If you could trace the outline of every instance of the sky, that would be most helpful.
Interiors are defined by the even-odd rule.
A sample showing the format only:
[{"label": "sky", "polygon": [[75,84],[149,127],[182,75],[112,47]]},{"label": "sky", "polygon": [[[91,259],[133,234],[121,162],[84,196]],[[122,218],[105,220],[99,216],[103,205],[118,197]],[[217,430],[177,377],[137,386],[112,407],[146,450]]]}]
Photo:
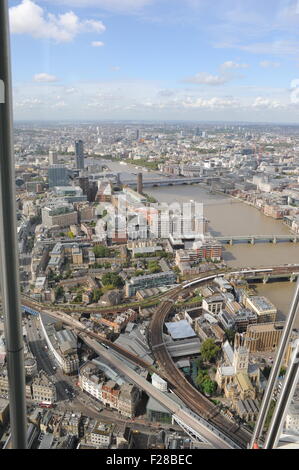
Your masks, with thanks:
[{"label": "sky", "polygon": [[293,123],[299,122],[299,0],[205,0],[9,0],[14,104],[14,120],[134,120],[231,121]]}]

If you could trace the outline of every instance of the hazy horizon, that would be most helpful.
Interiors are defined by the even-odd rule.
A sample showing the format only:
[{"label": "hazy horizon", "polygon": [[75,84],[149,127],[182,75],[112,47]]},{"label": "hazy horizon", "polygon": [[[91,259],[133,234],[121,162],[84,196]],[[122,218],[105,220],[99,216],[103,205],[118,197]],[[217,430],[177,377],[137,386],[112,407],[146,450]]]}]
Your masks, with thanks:
[{"label": "hazy horizon", "polygon": [[158,120],[230,122],[295,123],[299,122],[299,11],[298,0],[273,0],[269,2],[254,0],[215,0],[213,9],[207,0],[9,0],[10,16],[15,119],[20,120],[144,120],[149,121]]}]

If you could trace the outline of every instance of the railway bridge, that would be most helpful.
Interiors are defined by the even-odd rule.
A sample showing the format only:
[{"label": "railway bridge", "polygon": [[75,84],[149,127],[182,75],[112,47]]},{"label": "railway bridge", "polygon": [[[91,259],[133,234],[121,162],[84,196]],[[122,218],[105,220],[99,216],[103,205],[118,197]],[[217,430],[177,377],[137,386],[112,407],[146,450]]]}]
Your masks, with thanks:
[{"label": "railway bridge", "polygon": [[215,239],[224,244],[232,245],[238,243],[247,243],[253,245],[257,243],[270,243],[275,244],[284,242],[289,243],[295,243],[299,242],[299,234],[290,234],[288,235],[250,235],[242,236],[244,235],[237,236],[239,235],[230,236],[232,235],[215,237]]}]

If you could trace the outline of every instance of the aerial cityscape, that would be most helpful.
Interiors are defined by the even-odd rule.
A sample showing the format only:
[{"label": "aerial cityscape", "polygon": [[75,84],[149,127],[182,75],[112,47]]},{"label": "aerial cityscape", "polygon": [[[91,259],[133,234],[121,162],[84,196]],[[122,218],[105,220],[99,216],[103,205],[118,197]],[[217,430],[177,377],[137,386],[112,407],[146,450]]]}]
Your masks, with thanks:
[{"label": "aerial cityscape", "polygon": [[[196,57],[203,70],[213,63],[221,64],[217,76],[201,71],[192,76],[187,58],[175,89],[163,68],[161,57],[156,58],[160,74],[140,78],[130,60],[132,76],[127,71],[120,79],[112,78],[124,70],[126,57],[119,66],[105,56],[101,65],[107,69],[102,78],[85,64],[82,37],[89,33],[92,49],[103,50],[110,39],[109,26],[127,33],[127,48],[134,37],[128,29],[135,23],[145,55],[152,66],[145,36],[164,22],[170,36],[182,28],[195,28],[188,9],[202,15],[206,2],[187,2],[181,22],[165,10],[160,1],[74,1],[56,2],[21,0],[10,2],[15,121],[13,146],[22,331],[24,350],[28,449],[190,450],[201,449],[250,449],[252,438],[299,276],[299,130],[296,74],[284,68],[284,83],[281,75],[286,54],[294,58],[291,42],[299,12],[296,2],[285,2],[284,15],[269,15],[269,28],[249,46],[241,45],[241,41],[249,41],[248,27],[257,20],[266,27],[266,8],[258,7],[256,14],[246,20],[241,2],[223,1],[228,4],[222,25],[223,45],[206,45],[218,55],[204,62]],[[0,449],[12,447],[9,413],[9,383],[5,315],[2,303],[0,322]],[[297,315],[286,347],[262,431],[253,448],[262,448],[299,341],[299,319]],[[285,413],[277,447],[299,448],[299,391],[298,384]],[[252,82],[242,74],[249,74],[259,45],[259,69],[274,75],[269,87],[264,75]],[[83,70],[73,80],[73,71],[60,61],[69,54]],[[35,47],[35,58],[28,58],[28,68],[23,69],[22,47]],[[285,35],[279,43],[273,32],[274,24]],[[208,21],[212,28],[221,20],[211,12]],[[232,39],[246,23],[238,45]],[[76,44],[77,51],[52,52]],[[255,88],[266,95],[253,96]],[[160,54],[167,54],[167,41]],[[60,84],[59,72],[67,78]],[[100,81],[97,90],[91,80]],[[231,23],[231,35],[225,28]]]},{"label": "aerial cityscape", "polygon": [[[294,126],[166,124],[98,123],[58,125],[17,124],[15,128],[15,155],[18,231],[27,389],[28,409],[32,445],[42,448],[79,447],[198,448],[212,445],[194,437],[202,432],[199,417],[207,420],[224,434],[212,444],[220,447],[231,442],[240,447],[246,447],[259,410],[259,405],[280,338],[298,267],[294,263],[299,241],[298,129]],[[3,411],[7,405],[8,384],[5,361],[5,338],[2,343],[1,388]],[[286,432],[298,431],[298,405],[294,401],[286,420]],[[290,341],[277,387],[281,385],[291,354]],[[293,330],[292,341],[298,337],[298,330]],[[8,438],[4,432],[2,443]]]}]

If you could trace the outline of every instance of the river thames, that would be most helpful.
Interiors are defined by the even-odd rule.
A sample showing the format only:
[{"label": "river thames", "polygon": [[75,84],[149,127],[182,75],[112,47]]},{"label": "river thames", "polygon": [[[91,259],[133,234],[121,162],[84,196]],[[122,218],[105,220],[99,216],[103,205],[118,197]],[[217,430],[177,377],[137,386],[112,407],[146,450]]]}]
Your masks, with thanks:
[{"label": "river thames", "polygon": [[[286,235],[290,233],[289,228],[280,221],[267,217],[255,208],[225,195],[210,193],[203,184],[146,188],[145,192],[155,198],[158,202],[173,203],[186,203],[192,200],[203,204],[203,212],[209,221],[209,230],[214,236],[239,235]],[[223,257],[228,265],[234,267],[254,267],[274,265],[299,263],[299,243],[283,243],[273,244],[267,243],[245,244],[225,245]],[[287,314],[296,283],[286,282],[277,283],[259,284],[256,287],[259,294],[267,296],[278,308],[278,319],[283,320]],[[146,171],[129,164],[123,166],[118,162],[103,161],[112,171],[120,173],[122,180],[130,179],[139,172],[143,172],[144,180],[161,177],[160,173]],[[299,328],[299,314],[295,325]]]},{"label": "river thames", "polygon": [[[187,202],[191,200],[203,203],[204,215],[209,219],[209,231],[216,236],[227,235],[252,235],[289,234],[289,229],[280,221],[269,218],[253,207],[228,197],[210,193],[199,185],[185,186],[151,188],[147,189],[147,193],[153,196],[160,202]],[[245,244],[225,245],[223,257],[228,265],[234,267],[253,267],[273,265],[299,263],[299,243],[279,243],[275,244],[265,243],[256,243],[255,245]],[[282,282],[280,283],[256,284],[257,293],[267,296],[278,308],[278,320],[285,320],[296,283]],[[296,327],[299,327],[299,315],[297,315]]]}]

